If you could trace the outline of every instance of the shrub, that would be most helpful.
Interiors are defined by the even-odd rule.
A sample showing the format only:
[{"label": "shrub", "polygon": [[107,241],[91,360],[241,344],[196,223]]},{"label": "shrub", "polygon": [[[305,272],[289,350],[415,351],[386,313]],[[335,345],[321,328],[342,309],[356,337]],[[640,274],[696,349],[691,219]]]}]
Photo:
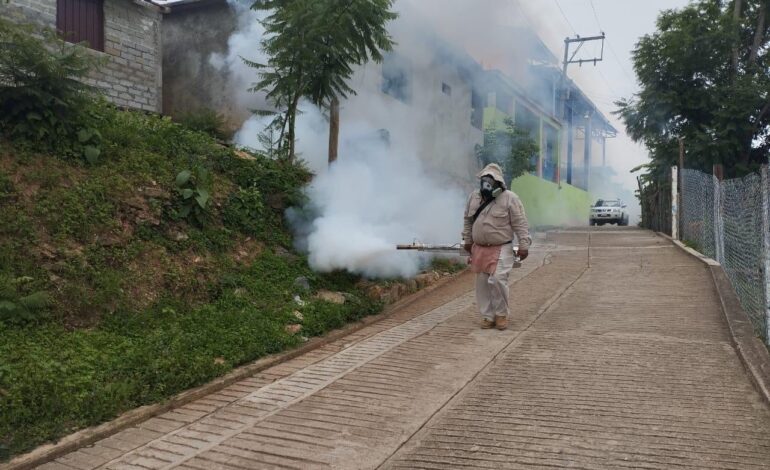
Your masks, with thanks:
[{"label": "shrub", "polygon": [[0,132],[15,140],[20,141],[39,150],[53,150],[68,155],[81,156],[93,163],[99,156],[100,135],[95,128],[99,117],[98,106],[94,106],[94,90],[83,82],[91,70],[98,65],[98,60],[84,49],[65,42],[57,37],[54,31],[45,29],[34,35],[31,27],[17,25],[6,20],[0,19]]},{"label": "shrub", "polygon": [[240,188],[234,193],[230,197],[223,211],[223,222],[229,227],[243,232],[253,236],[260,236],[265,228],[265,207],[262,194],[257,188],[252,186],[248,188]]},{"label": "shrub", "polygon": [[43,291],[30,292],[26,285],[30,283],[34,279],[27,277],[13,278],[7,275],[2,275],[0,278],[0,323],[12,325],[21,325],[34,322],[40,320],[46,316],[48,307],[52,304],[48,295]]},{"label": "shrub", "polygon": [[179,196],[178,207],[176,211],[176,217],[183,219],[189,219],[199,225],[203,225],[208,217],[208,210],[211,202],[211,198],[209,189],[211,184],[211,174],[205,168],[198,166],[194,171],[184,170],[178,174],[175,181],[175,185]]},{"label": "shrub", "polygon": [[178,122],[189,129],[196,131],[203,132],[217,139],[227,141],[232,138],[232,132],[228,131],[225,121],[223,116],[210,109],[204,108],[193,112],[186,113],[179,118]]},{"label": "shrub", "polygon": [[15,193],[15,188],[11,180],[5,174],[0,174],[0,206],[7,200],[9,200],[14,197]]},{"label": "shrub", "polygon": [[501,127],[485,130],[483,145],[476,145],[476,156],[481,164],[498,163],[503,169],[506,181],[511,181],[521,175],[534,170],[533,159],[539,152],[539,146],[532,137],[529,131],[516,125],[510,117],[505,117]]},{"label": "shrub", "polygon": [[231,154],[217,159],[214,162],[217,171],[222,172],[240,187],[258,187],[268,199],[270,207],[282,212],[286,208],[290,206],[301,206],[305,201],[303,189],[310,180],[312,175],[301,163],[293,163],[286,160],[278,160],[270,159],[262,155],[255,154],[253,158],[240,158]]}]

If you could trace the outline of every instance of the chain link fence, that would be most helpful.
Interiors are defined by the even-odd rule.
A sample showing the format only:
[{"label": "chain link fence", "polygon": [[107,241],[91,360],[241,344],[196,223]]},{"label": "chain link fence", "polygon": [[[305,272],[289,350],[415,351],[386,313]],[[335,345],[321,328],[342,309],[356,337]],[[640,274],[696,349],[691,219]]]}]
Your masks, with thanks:
[{"label": "chain link fence", "polygon": [[713,259],[717,259],[715,240],[715,188],[719,186],[717,179],[712,175],[693,170],[684,169],[681,173],[681,206],[680,210],[681,226],[681,239],[691,244],[696,250]]},{"label": "chain link fence", "polygon": [[770,286],[770,267],[768,263],[768,222],[770,218],[770,208],[767,203],[770,189],[767,178],[754,174],[738,179],[719,181],[712,175],[693,170],[683,170],[681,176],[681,239],[705,255],[716,260],[722,264],[743,307],[751,320],[757,334],[768,342],[768,297]]},{"label": "chain link fence", "polygon": [[652,180],[645,184],[639,183],[639,196],[642,215],[641,226],[654,231],[672,235],[672,200],[671,169],[665,169],[662,173],[657,175]]}]

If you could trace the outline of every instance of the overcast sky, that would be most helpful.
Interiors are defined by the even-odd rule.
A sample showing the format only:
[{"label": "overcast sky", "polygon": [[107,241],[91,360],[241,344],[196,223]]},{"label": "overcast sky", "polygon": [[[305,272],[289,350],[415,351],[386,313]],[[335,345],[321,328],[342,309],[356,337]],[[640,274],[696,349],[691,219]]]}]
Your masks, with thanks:
[{"label": "overcast sky", "polygon": [[[595,67],[590,65],[579,68],[571,64],[567,74],[580,85],[620,132],[618,138],[608,142],[608,161],[620,174],[619,178],[624,185],[632,189],[636,187],[635,178],[629,171],[647,160],[647,154],[644,148],[630,141],[624,134],[624,127],[610,112],[615,109],[613,102],[622,97],[629,97],[638,90],[631,60],[631,52],[641,36],[655,31],[655,23],[659,12],[665,9],[680,8],[688,4],[690,0],[511,0],[519,3],[520,9],[528,17],[532,26],[538,29],[542,38],[557,57],[563,57],[563,41],[566,36],[574,37],[576,33],[584,37],[596,35],[604,31],[607,37],[604,54],[604,60]],[[593,49],[586,47],[585,54],[590,57]]]}]

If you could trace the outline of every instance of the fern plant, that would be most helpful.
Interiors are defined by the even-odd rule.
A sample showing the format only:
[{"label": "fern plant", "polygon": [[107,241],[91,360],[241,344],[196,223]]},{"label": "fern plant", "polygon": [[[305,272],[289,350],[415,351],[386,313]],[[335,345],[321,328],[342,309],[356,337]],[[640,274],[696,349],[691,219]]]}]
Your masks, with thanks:
[{"label": "fern plant", "polygon": [[94,88],[84,83],[90,72],[102,62],[81,47],[62,41],[52,29],[37,30],[29,25],[18,25],[0,17],[0,133],[12,139],[42,150],[54,150],[67,155],[81,157],[92,163],[98,160],[100,139],[95,129],[98,124],[96,93]]}]

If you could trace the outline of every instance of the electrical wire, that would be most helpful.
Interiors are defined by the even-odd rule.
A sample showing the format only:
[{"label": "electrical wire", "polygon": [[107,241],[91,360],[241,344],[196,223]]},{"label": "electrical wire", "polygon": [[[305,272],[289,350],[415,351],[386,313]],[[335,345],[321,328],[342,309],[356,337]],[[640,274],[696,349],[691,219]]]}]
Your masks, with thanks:
[{"label": "electrical wire", "polygon": [[531,31],[537,31],[537,30],[534,25],[530,20],[527,14],[521,5],[520,0],[515,0],[515,4]]},{"label": "electrical wire", "polygon": [[[607,39],[605,39],[608,47],[615,60],[620,67],[622,71],[626,76],[630,80],[633,82],[637,81],[629,73],[612,46],[612,43]],[[598,13],[594,4],[593,0],[589,0],[590,5],[597,25],[602,33],[604,30],[601,25],[599,20]]]},{"label": "electrical wire", "polygon": [[[597,70],[601,78],[607,86],[613,95],[612,100],[619,95],[610,82],[602,72],[601,68],[597,67]],[[572,29],[573,33],[577,35],[577,31],[569,20],[567,16],[561,6],[559,0],[554,0],[561,14],[565,21],[569,26]],[[604,30],[601,27],[596,10],[593,4],[593,0],[588,0],[590,1],[596,23],[600,30]],[[621,69],[623,64],[618,64],[621,65]],[[582,47],[583,43],[580,44]]]},{"label": "electrical wire", "polygon": [[563,10],[560,4],[559,0],[554,0],[562,16],[573,32],[573,34],[577,35],[577,31],[569,20],[567,16]]}]

